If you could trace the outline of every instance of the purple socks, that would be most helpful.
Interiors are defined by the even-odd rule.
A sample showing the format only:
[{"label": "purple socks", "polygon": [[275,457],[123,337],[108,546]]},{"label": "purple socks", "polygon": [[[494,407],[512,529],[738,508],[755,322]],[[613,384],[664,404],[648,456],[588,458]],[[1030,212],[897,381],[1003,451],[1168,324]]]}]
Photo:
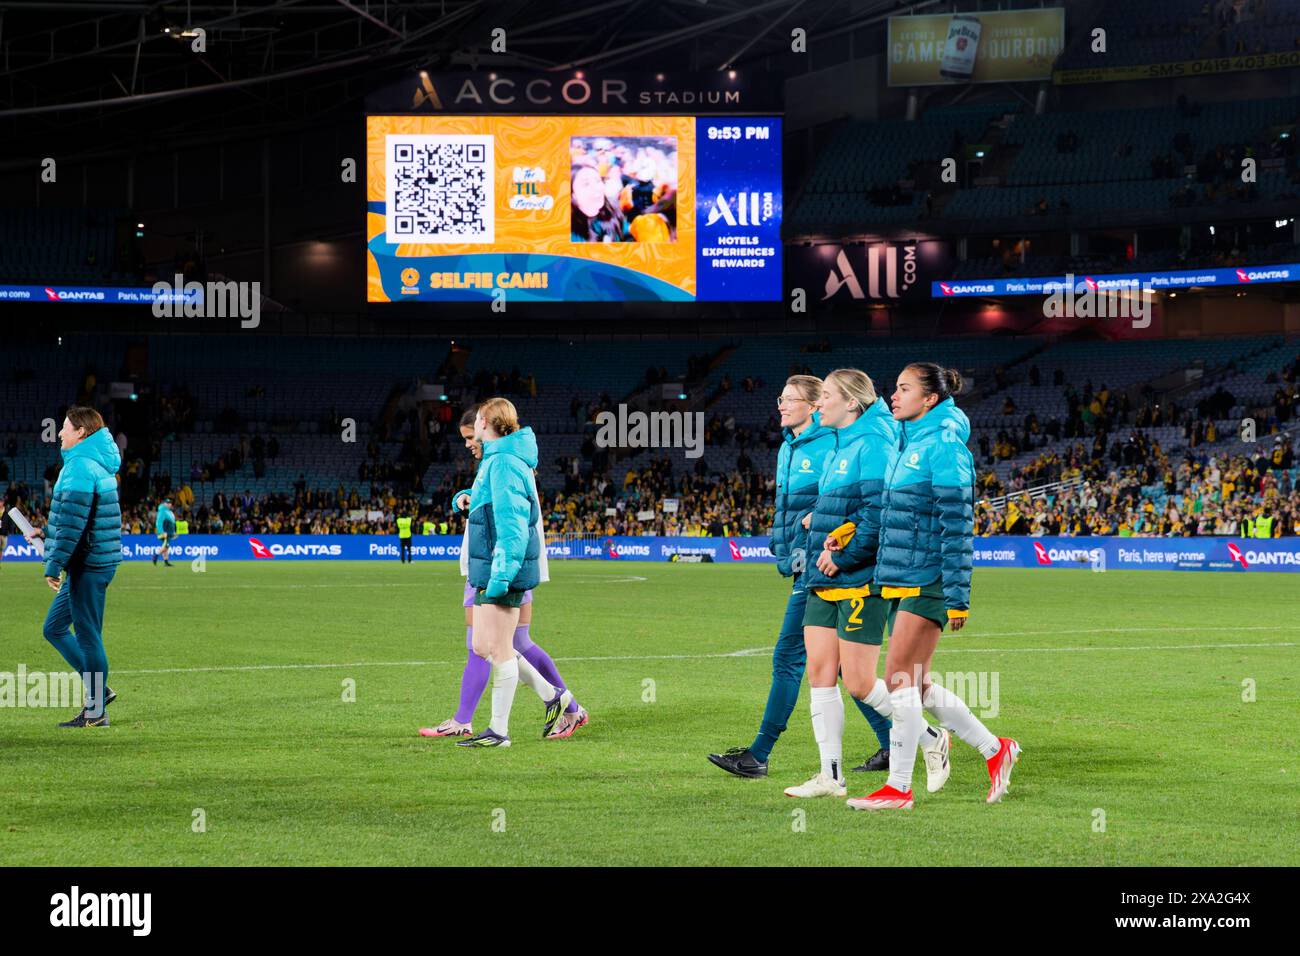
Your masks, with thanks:
[{"label": "purple socks", "polygon": [[[489,661],[475,654],[472,647],[473,627],[466,627],[466,640],[468,655],[462,675],[459,706],[454,716],[455,721],[469,724],[491,677],[493,667]],[[513,636],[513,646],[547,681],[561,691],[567,689],[552,659],[543,648],[531,641],[528,633],[529,624],[517,627]],[[566,712],[575,713],[578,709],[576,698],[566,707]]]},{"label": "purple socks", "polygon": [[[543,648],[531,641],[528,633],[530,625],[521,625],[515,629],[513,637],[513,648],[519,653],[537,670],[546,681],[561,691],[567,690],[567,686],[561,677],[554,662]],[[579,706],[575,697],[566,708],[566,713],[575,713]]]},{"label": "purple socks", "polygon": [[492,666],[489,661],[475,654],[472,647],[473,627],[466,627],[466,638],[468,656],[462,676],[459,706],[454,716],[455,720],[461,723],[470,723],[491,675]]}]

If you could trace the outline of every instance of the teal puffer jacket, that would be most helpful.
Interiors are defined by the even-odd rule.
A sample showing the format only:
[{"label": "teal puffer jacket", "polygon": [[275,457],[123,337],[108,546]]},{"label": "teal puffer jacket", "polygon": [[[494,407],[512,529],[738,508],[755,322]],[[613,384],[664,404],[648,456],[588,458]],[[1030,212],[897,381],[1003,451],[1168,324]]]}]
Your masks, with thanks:
[{"label": "teal puffer jacket", "polygon": [[968,418],[949,397],[917,421],[902,423],[900,439],[891,454],[884,492],[880,545],[874,580],[883,586],[920,587],[941,580],[948,610],[969,610],[973,544],[974,461],[966,444],[971,432]]},{"label": "teal puffer jacket", "polygon": [[121,560],[121,515],[116,475],[121,463],[120,452],[108,428],[104,427],[92,433],[71,449],[62,451],[64,465],[53,488],[51,509],[46,529],[45,576],[57,578],[64,569],[74,572],[81,569],[104,570],[117,567]]},{"label": "teal puffer jacket", "polygon": [[483,457],[470,492],[468,582],[476,588],[485,589],[489,597],[501,597],[508,591],[525,591],[536,587],[540,580],[539,558],[544,544],[537,530],[541,507],[533,490],[532,473],[538,462],[537,444],[532,429],[525,427],[501,438],[483,442]]},{"label": "teal puffer jacket", "polygon": [[[836,431],[836,447],[826,459],[818,488],[818,496],[809,531],[809,558],[803,584],[809,588],[853,588],[871,584],[876,557],[882,491],[889,452],[897,440],[897,425],[884,399],[878,399],[854,423]],[[847,520],[857,525],[852,539],[846,547],[832,553],[834,563],[839,570],[832,578],[821,571],[814,565],[827,536]]]},{"label": "teal puffer jacket", "polygon": [[782,576],[798,579],[809,561],[807,554],[808,531],[802,526],[803,517],[812,512],[817,499],[817,486],[827,454],[835,447],[835,430],[821,424],[819,415],[814,413],[809,424],[797,435],[790,429],[783,429],[784,441],[779,451],[776,474],[774,512],[770,549],[777,561],[778,570]]}]

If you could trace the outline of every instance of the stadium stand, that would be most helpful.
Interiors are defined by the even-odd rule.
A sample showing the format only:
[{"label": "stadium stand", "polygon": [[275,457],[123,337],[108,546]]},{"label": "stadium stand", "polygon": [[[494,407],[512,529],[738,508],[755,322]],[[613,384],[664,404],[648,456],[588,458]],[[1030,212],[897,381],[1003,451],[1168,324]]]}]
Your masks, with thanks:
[{"label": "stadium stand", "polygon": [[[1114,67],[1184,61],[1208,57],[1287,51],[1293,49],[1300,40],[1300,13],[1291,4],[1256,0],[1248,4],[1235,3],[1231,0],[1163,0],[1159,3],[1140,4],[1116,0],[1108,0],[1094,15],[1094,22],[1107,31],[1107,35],[1125,39],[1107,51]],[[1065,52],[1057,66],[1062,69],[1078,69],[1093,66],[1087,44],[1077,44]]]},{"label": "stadium stand", "polygon": [[123,264],[116,235],[117,225],[128,214],[115,210],[72,210],[0,209],[0,282],[15,281],[74,282],[100,285],[125,283],[131,278]]},{"label": "stadium stand", "polygon": [[[1211,471],[1234,474],[1231,517],[1218,502],[1205,519],[1241,521],[1267,503],[1283,517],[1277,533],[1296,534],[1295,466],[1273,468],[1272,492],[1235,442],[1241,419],[1256,413],[1260,448],[1289,456],[1299,391],[1300,347],[1281,337],[1129,342],[1053,341],[1034,338],[861,339],[840,343],[794,336],[570,343],[540,340],[527,348],[536,369],[497,368],[522,353],[509,339],[415,345],[383,339],[285,339],[272,348],[235,336],[205,338],[201,349],[188,337],[87,336],[27,351],[1,382],[0,460],[8,503],[23,503],[40,519],[59,461],[52,445],[33,437],[32,422],[56,415],[72,396],[108,407],[107,385],[134,367],[140,417],[128,409],[109,421],[126,446],[123,476],[127,529],[148,528],[150,510],[162,494],[171,494],[196,529],[254,532],[389,530],[399,509],[449,522],[448,501],[472,476],[455,427],[462,405],[489,394],[509,394],[540,435],[539,479],[550,529],[599,533],[765,534],[779,433],[772,402],[786,376],[800,370],[822,375],[836,366],[868,369],[885,396],[905,363],[922,357],[960,368],[974,388],[961,401],[972,422],[971,446],[980,467],[982,530],[1010,530],[1027,513],[1042,531],[1055,519],[1062,533],[1121,532],[1186,533],[1186,523],[1115,515],[1088,502],[1101,488],[1113,496],[1135,486],[1134,516],[1149,504],[1156,513]],[[704,415],[707,437],[702,458],[688,459],[679,448],[611,451],[597,447],[595,415],[622,402],[654,408],[666,382],[687,390],[689,410]],[[1031,505],[1021,497],[1028,488],[1056,482],[1068,484]],[[421,400],[419,388],[439,383],[448,400]],[[677,517],[664,516],[660,503],[669,496],[683,502]],[[355,422],[355,442],[339,440],[346,417]],[[346,390],[336,383],[349,370]]]}]

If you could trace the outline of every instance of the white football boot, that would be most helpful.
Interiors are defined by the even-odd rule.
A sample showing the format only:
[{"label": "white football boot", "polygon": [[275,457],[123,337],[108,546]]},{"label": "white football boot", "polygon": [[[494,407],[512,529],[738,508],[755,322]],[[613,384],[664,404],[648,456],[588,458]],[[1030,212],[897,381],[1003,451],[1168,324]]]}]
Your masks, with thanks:
[{"label": "white football boot", "polygon": [[939,728],[939,738],[931,745],[921,747],[927,771],[927,790],[932,794],[942,789],[949,777],[951,769],[950,758],[950,732],[944,728]]},{"label": "white football boot", "polygon": [[784,790],[785,795],[800,798],[837,797],[844,798],[847,794],[846,784],[834,780],[824,773],[820,772],[817,775],[803,784],[789,787]]}]

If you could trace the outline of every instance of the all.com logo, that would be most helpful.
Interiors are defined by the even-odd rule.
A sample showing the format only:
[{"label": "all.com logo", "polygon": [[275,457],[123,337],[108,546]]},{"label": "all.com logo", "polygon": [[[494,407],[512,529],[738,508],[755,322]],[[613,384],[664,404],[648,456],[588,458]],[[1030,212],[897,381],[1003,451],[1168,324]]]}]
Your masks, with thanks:
[{"label": "all.com logo", "polygon": [[742,191],[736,196],[734,213],[728,197],[718,193],[707,214],[706,226],[713,226],[720,218],[729,226],[756,226],[774,217],[774,197],[772,192]]},{"label": "all.com logo", "polygon": [[853,299],[899,298],[914,285],[918,277],[917,245],[913,244],[901,246],[903,256],[900,264],[899,255],[900,247],[886,244],[876,244],[867,248],[867,287],[865,291],[844,249],[840,249],[825,281],[824,302],[846,287]]}]

